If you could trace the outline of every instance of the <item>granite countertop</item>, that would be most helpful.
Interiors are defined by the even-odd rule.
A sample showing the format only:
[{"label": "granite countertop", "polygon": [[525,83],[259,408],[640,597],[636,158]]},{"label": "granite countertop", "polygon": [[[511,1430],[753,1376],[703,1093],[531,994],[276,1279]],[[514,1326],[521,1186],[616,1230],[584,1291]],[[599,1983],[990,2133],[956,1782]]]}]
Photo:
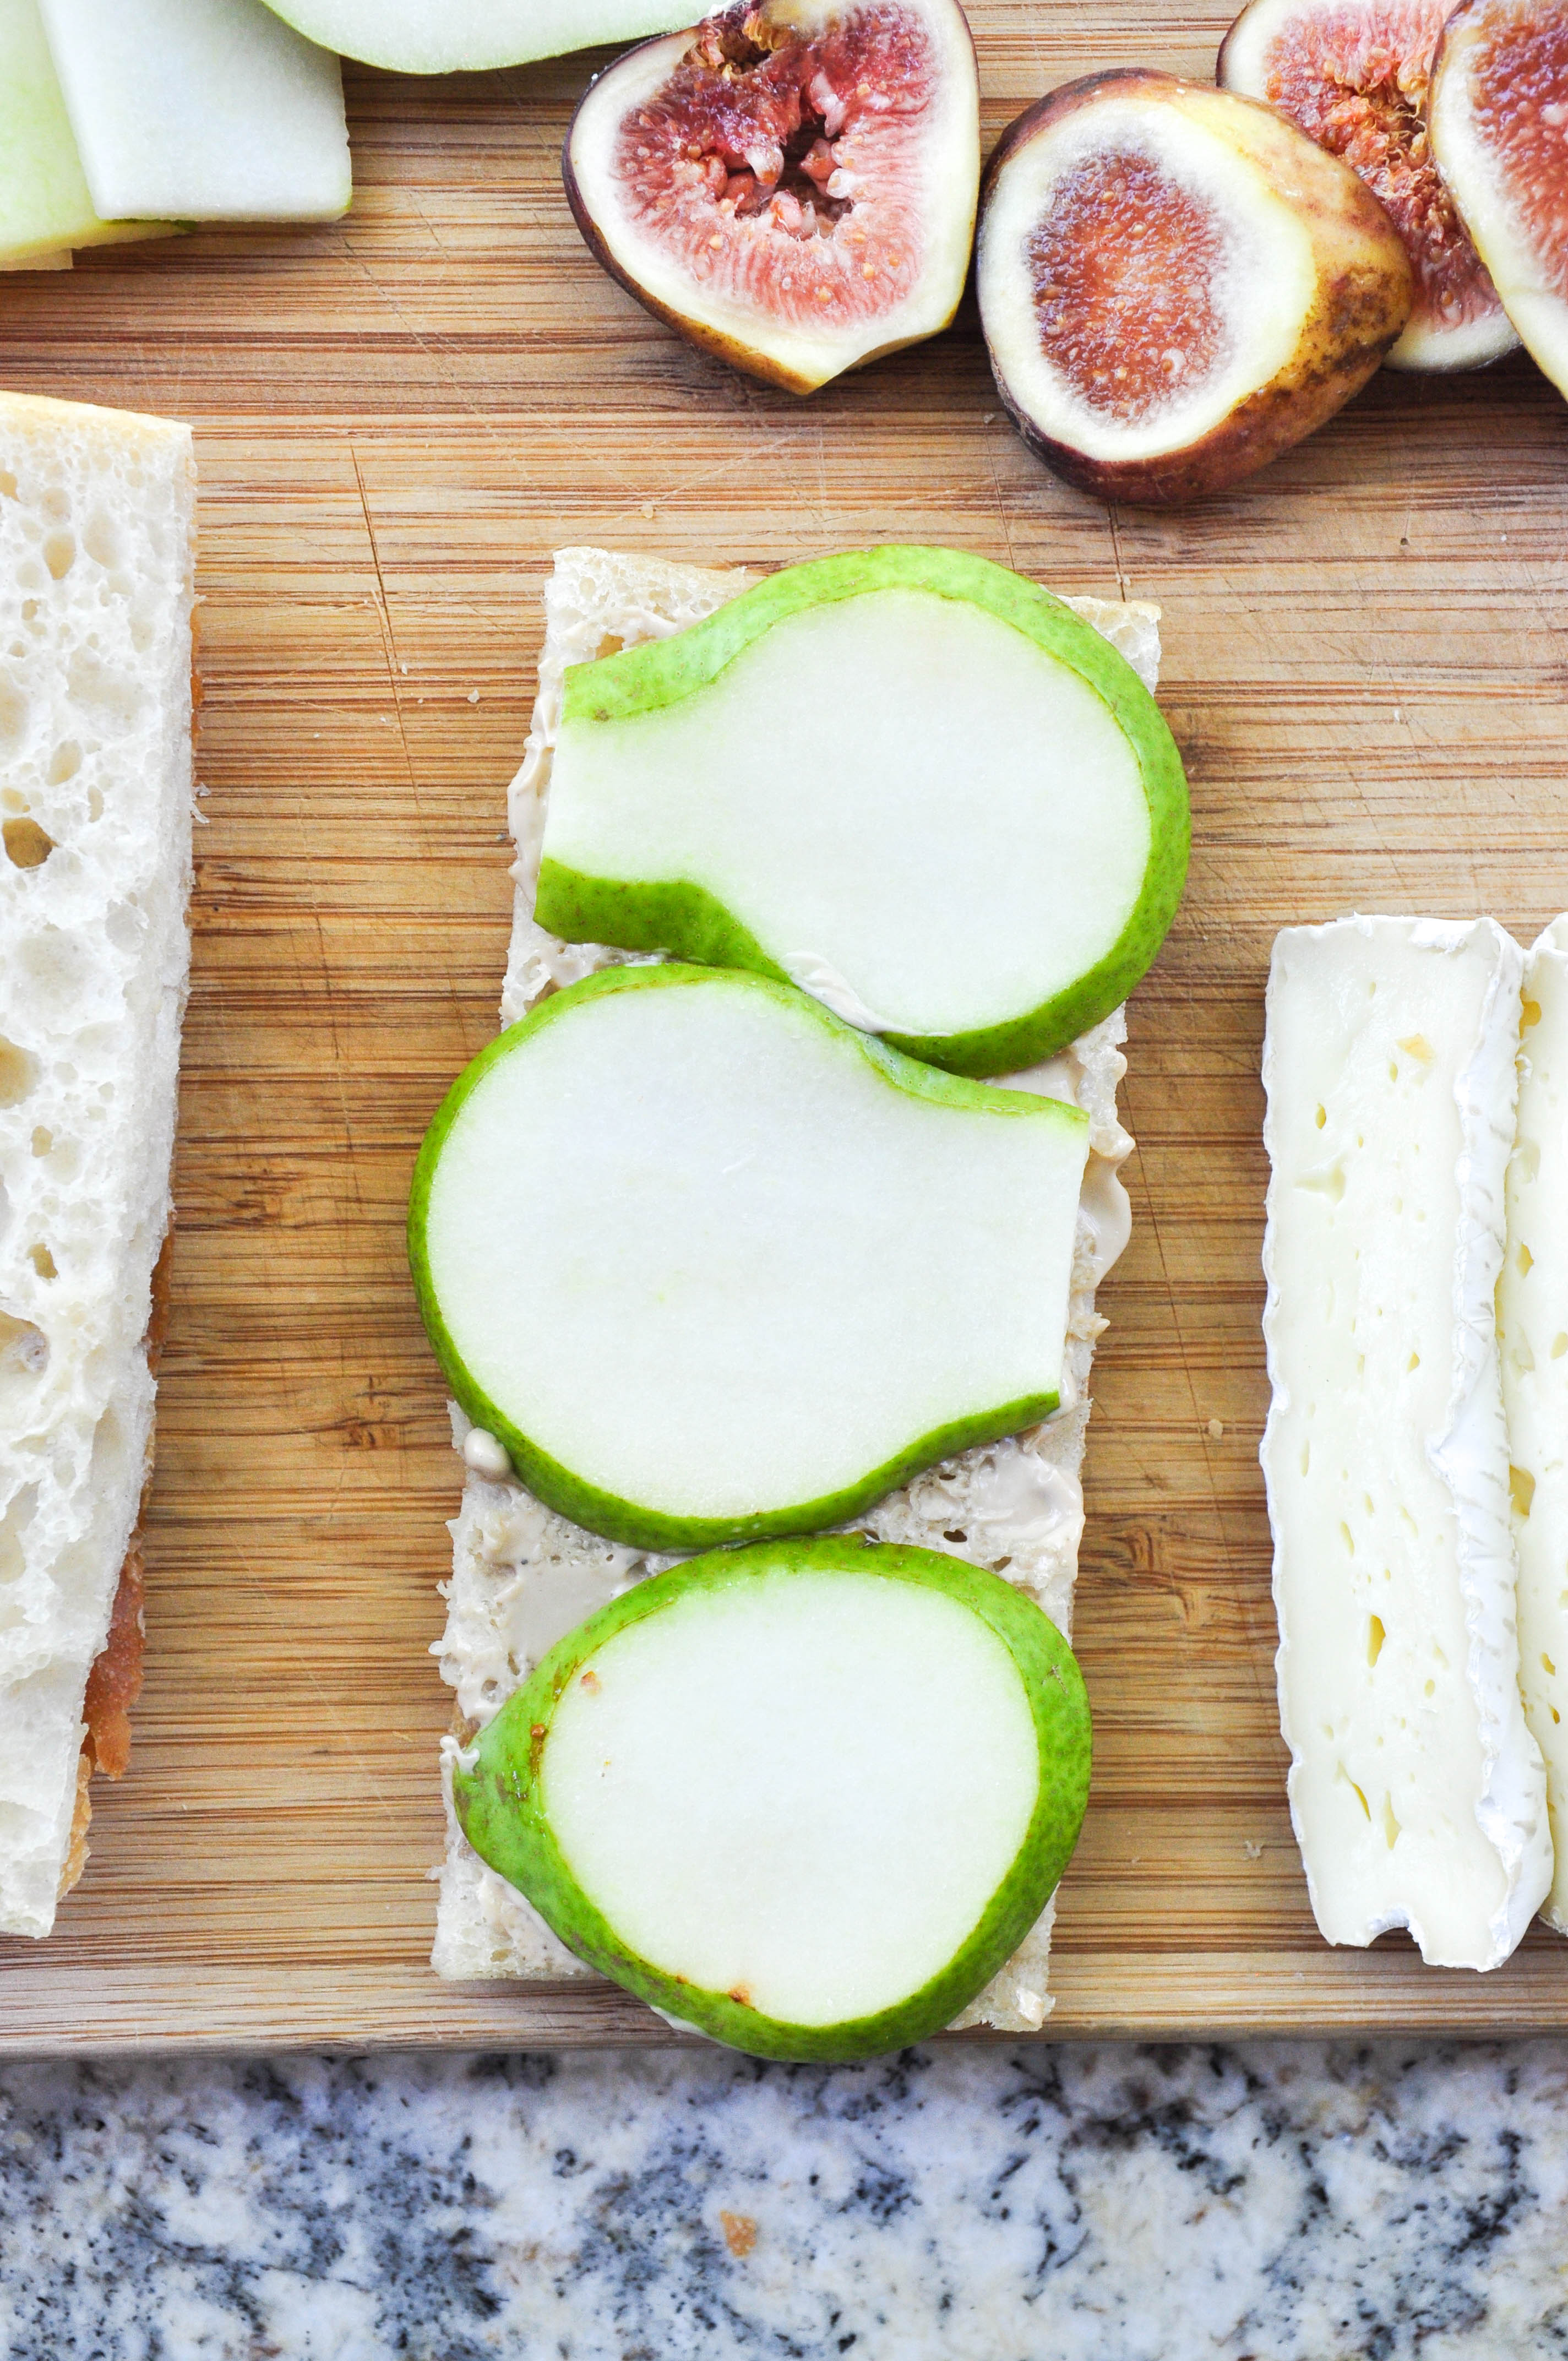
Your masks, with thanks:
[{"label": "granite countertop", "polygon": [[763,2067],[718,2052],[11,2066],[0,2072],[0,2337],[14,2361],[673,2361],[735,2356],[885,2361],[1361,2361],[1568,2355],[1568,2043],[1511,2045],[932,2048],[855,2070]]}]

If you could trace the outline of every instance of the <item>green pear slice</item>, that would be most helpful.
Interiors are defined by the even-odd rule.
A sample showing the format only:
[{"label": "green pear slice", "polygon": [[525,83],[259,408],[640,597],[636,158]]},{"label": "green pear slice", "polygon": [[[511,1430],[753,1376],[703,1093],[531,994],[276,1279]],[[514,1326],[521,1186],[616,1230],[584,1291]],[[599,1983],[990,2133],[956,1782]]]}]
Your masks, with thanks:
[{"label": "green pear slice", "polygon": [[410,1202],[411,1260],[424,1321],[454,1393],[471,1421],[503,1444],[521,1479],[550,1505],[589,1530],[641,1549],[684,1550],[840,1523],[938,1458],[1036,1423],[1058,1405],[1087,1118],[1075,1107],[963,1081],[905,1059],[790,988],[745,973],[663,964],[609,969],[551,997],[491,1045],[456,1082],[425,1138]]},{"label": "green pear slice", "polygon": [[892,547],[828,558],[778,572],[682,633],[568,669],[544,825],[535,917],[559,938],[652,950],[791,980],[911,1055],[971,1075],[1014,1071],[1050,1055],[1120,1005],[1155,956],[1176,911],[1185,874],[1190,826],[1182,763],[1157,708],[1124,658],[1057,598],[989,561],[948,550]]},{"label": "green pear slice", "polygon": [[343,214],[353,192],[339,60],[294,32],[258,0],[40,0],[49,45],[93,203],[106,217],[168,215],[195,219],[325,220]]},{"label": "green pear slice", "polygon": [[1081,1678],[1065,1639],[1032,1602],[994,1574],[925,1550],[830,1536],[714,1554],[641,1582],[565,1636],[484,1730],[454,1775],[455,1806],[469,1843],[527,1897],[570,1949],[654,2006],[719,2040],[762,2057],[863,2059],[923,2038],[951,2021],[1013,1952],[1048,1901],[1075,1844],[1088,1794],[1091,1725]]},{"label": "green pear slice", "polygon": [[162,234],[162,225],[105,221],[94,210],[36,0],[0,0],[0,262],[54,268],[60,251]]},{"label": "green pear slice", "polygon": [[680,0],[268,0],[278,15],[312,40],[340,54],[394,71],[422,74],[488,69],[553,56],[600,43],[626,41],[674,29],[691,20],[693,11]]}]

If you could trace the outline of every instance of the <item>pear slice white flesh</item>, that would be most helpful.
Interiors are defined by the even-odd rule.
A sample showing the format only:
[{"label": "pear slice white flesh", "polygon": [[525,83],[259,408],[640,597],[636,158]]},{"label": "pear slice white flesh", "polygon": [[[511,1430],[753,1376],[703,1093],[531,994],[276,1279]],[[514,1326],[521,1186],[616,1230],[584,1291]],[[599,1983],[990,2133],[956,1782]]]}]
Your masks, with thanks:
[{"label": "pear slice white flesh", "polygon": [[269,0],[278,15],[311,39],[343,55],[393,71],[426,74],[488,69],[561,54],[596,44],[626,41],[674,29],[691,20],[690,0]]},{"label": "pear slice white flesh", "polygon": [[571,1949],[666,2013],[738,2048],[770,2057],[844,2058],[878,2054],[938,2030],[983,1986],[1048,1900],[1074,1844],[1087,1795],[1091,1728],[1081,1682],[1066,1642],[1036,1607],[996,1576],[938,1554],[829,1536],[715,1554],[642,1582],[562,1641],[487,1729],[454,1780],[455,1801],[470,1844],[523,1892]]},{"label": "pear slice white flesh", "polygon": [[410,1257],[426,1324],[455,1396],[473,1422],[501,1440],[524,1482],[587,1529],[641,1548],[685,1549],[842,1522],[925,1465],[1036,1422],[1057,1407],[1087,1121],[1076,1108],[939,1074],[852,1029],[802,994],[756,976],[673,965],[609,969],[548,1000],[477,1059],[450,1093],[422,1149],[410,1206]]},{"label": "pear slice white flesh", "polygon": [[345,212],[353,190],[338,59],[301,38],[259,0],[40,0],[48,36],[93,204],[105,216],[164,214],[194,220],[331,220]]},{"label": "pear slice white flesh", "polygon": [[840,555],[775,574],[686,631],[570,671],[553,764],[535,910],[541,925],[565,939],[602,941],[784,976],[910,1054],[968,1074],[1017,1071],[1053,1053],[1121,1004],[1158,949],[1182,891],[1190,829],[1181,762],[1155,702],[1128,665],[1088,623],[1032,582],[967,553],[897,546]]},{"label": "pear slice white flesh", "polygon": [[164,225],[151,222],[125,222],[102,219],[90,193],[36,0],[0,0],[0,263],[24,269],[56,269],[70,249],[163,234]]}]

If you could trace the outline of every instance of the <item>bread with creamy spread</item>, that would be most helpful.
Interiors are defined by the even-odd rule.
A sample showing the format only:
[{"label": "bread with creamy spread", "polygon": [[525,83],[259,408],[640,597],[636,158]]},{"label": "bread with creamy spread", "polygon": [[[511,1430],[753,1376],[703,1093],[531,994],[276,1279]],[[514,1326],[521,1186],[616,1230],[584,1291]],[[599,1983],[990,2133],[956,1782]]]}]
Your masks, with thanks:
[{"label": "bread with creamy spread", "polygon": [[[1080,1209],[1060,1411],[1043,1426],[938,1466],[883,1499],[857,1526],[881,1539],[917,1544],[991,1566],[1022,1587],[1069,1634],[1083,1511],[1080,1479],[1093,1345],[1104,1323],[1094,1311],[1095,1288],[1125,1243],[1130,1215],[1117,1170],[1134,1144],[1116,1115],[1125,1020],[1118,1010],[1047,1064],[1005,1082],[1074,1101],[1091,1118],[1091,1155]],[[513,1480],[494,1481],[469,1466],[454,1532],[455,1554],[445,1631],[435,1651],[457,1707],[448,1755],[498,1711],[551,1643],[620,1591],[674,1560],[608,1543],[552,1511]],[[549,992],[633,954],[552,938],[533,919],[533,895],[565,668],[685,627],[739,594],[752,577],[581,548],[559,552],[544,596],[546,628],[532,732],[509,800],[517,899],[500,1018],[513,1024]],[[445,1978],[553,1980],[592,1972],[557,1939],[520,1893],[473,1852],[453,1817],[448,1786],[448,1841],[442,1871],[433,1964]],[[1016,2030],[1037,2028],[1051,2006],[1046,1982],[1053,1905],[1019,1950],[959,2022]],[[1151,691],[1158,672],[1157,608],[1083,598],[1069,602],[1124,654]],[[461,1451],[467,1423],[454,1405],[454,1440]]]}]

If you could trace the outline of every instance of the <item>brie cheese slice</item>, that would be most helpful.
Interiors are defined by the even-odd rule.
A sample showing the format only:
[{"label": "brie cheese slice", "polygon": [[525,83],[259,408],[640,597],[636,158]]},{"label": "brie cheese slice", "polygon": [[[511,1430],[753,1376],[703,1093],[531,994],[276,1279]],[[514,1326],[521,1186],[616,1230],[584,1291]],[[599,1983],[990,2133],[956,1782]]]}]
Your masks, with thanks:
[{"label": "brie cheese slice", "polygon": [[1547,1891],[1552,1872],[1543,1768],[1520,1701],[1507,1446],[1493,1301],[1503,1249],[1506,1170],[1512,1144],[1522,954],[1497,924],[1359,917],[1280,934],[1271,966],[1264,1070],[1269,1159],[1266,1332],[1273,1399],[1262,1451],[1273,1532],[1280,1719],[1291,1752],[1290,1805],[1318,1925],[1330,1942],[1365,1945],[1388,1927],[1408,1927],[1428,1962],[1489,1970],[1512,1952]]},{"label": "brie cheese slice", "polygon": [[1560,917],[1531,947],[1525,972],[1516,1145],[1508,1170],[1507,1250],[1496,1297],[1511,1460],[1510,1479],[1519,1571],[1518,1607],[1522,1691],[1529,1723],[1545,1759],[1556,1868],[1544,1915],[1562,1931],[1568,1932],[1568,917]]}]

